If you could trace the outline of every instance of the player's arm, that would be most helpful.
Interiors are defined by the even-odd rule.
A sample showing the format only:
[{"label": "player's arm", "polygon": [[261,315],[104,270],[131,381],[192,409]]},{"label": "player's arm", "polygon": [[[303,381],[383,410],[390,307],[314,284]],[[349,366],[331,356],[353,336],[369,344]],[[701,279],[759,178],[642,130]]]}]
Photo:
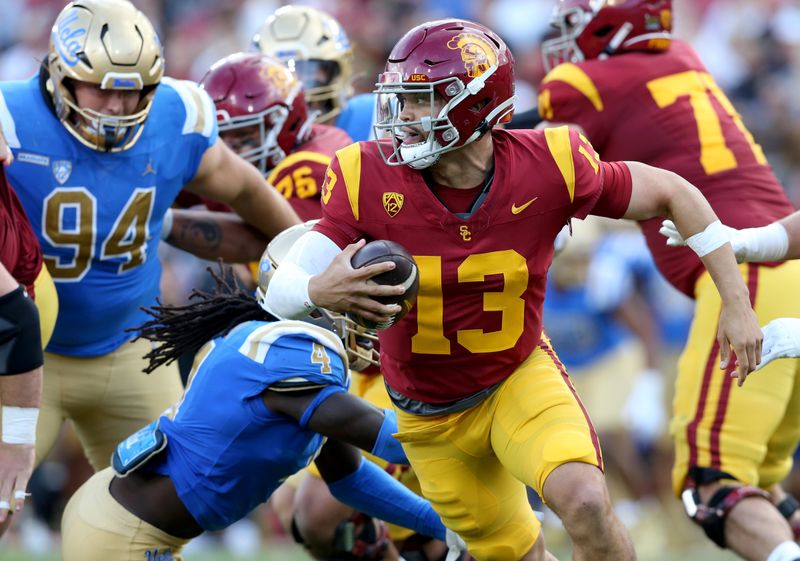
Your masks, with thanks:
[{"label": "player's arm", "polygon": [[270,239],[283,230],[293,225],[300,223],[300,219],[284,197],[267,183],[256,168],[229,149],[224,142],[216,142],[204,152],[195,177],[184,187],[198,194],[227,204],[249,224],[255,227]]},{"label": "player's arm", "polygon": [[203,259],[212,260],[220,258],[229,263],[245,263],[259,260],[264,248],[269,240],[262,232],[244,221],[236,214],[198,209],[178,209],[174,208],[169,210],[163,222],[162,239],[173,246],[189,252]]},{"label": "player's arm", "polygon": [[5,520],[13,501],[15,511],[20,511],[24,503],[26,488],[33,469],[35,453],[35,434],[42,389],[42,371],[43,357],[38,312],[34,304],[4,266],[0,263],[0,317],[4,326],[0,328],[3,363],[0,367],[0,402],[2,406],[2,438],[0,442],[0,522]]},{"label": "player's arm", "polygon": [[[759,262],[780,261],[800,258],[800,210],[778,221],[763,227],[749,228],[738,230],[734,228],[726,227],[726,231],[729,237],[737,258],[741,262]],[[671,220],[665,220],[660,231],[667,239],[667,244],[671,246],[684,246],[686,242]]]},{"label": "player's arm", "polygon": [[631,175],[632,185],[631,197],[624,218],[642,220],[657,216],[667,216],[672,219],[678,230],[692,248],[700,257],[711,276],[723,301],[718,334],[722,368],[728,367],[731,345],[737,357],[739,384],[743,383],[748,373],[754,370],[760,361],[762,336],[756,317],[749,300],[749,292],[740,274],[732,248],[716,215],[699,190],[677,174],[636,162],[626,162]]}]

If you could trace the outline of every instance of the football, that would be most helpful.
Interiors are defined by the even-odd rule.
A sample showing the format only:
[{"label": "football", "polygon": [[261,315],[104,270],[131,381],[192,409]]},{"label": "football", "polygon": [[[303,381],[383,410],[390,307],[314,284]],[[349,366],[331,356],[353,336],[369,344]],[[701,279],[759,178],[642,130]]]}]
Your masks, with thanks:
[{"label": "football", "polygon": [[369,329],[379,330],[389,328],[405,316],[413,306],[417,296],[419,285],[419,276],[417,266],[412,256],[401,245],[389,240],[376,240],[368,243],[354,254],[351,260],[353,268],[359,268],[392,260],[396,265],[394,269],[372,277],[369,282],[384,285],[404,285],[407,289],[402,295],[374,298],[384,304],[398,304],[402,309],[387,322],[380,323],[367,320],[355,314],[349,314],[350,318],[359,325]]}]

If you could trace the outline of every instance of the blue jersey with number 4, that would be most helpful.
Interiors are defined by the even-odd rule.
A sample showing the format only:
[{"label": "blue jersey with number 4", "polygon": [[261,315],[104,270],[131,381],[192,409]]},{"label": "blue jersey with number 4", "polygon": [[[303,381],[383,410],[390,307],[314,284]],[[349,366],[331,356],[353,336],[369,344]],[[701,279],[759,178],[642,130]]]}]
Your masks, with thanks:
[{"label": "blue jersey with number 4", "polygon": [[238,326],[226,336],[216,338],[199,351],[184,396],[172,416],[161,416],[160,427],[167,437],[166,450],[143,467],[170,477],[182,501],[201,527],[207,530],[223,529],[238,520],[267,499],[283,480],[309,464],[316,456],[324,442],[324,437],[304,427],[290,417],[269,411],[260,396],[268,387],[280,391],[294,391],[316,387],[335,386],[345,391],[349,383],[345,351],[340,340],[330,331],[299,321],[258,322],[252,321]]},{"label": "blue jersey with number 4", "polygon": [[75,356],[95,356],[109,353],[133,336],[123,330],[141,324],[147,317],[138,307],[155,303],[161,274],[157,253],[163,217],[184,184],[193,179],[203,155],[218,137],[213,102],[196,84],[165,78],[156,90],[152,106],[139,140],[130,149],[116,153],[99,152],[83,145],[68,132],[47,103],[37,76],[27,81],[0,83],[0,121],[16,161],[6,169],[9,180],[18,194],[42,246],[46,265],[56,284],[59,300],[59,313],[48,351]]}]

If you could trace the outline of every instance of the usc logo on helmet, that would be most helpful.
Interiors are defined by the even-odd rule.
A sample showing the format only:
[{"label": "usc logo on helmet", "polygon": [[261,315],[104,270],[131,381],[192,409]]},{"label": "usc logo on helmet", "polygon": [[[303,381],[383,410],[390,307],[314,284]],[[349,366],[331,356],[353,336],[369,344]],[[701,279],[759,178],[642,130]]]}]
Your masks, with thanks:
[{"label": "usc logo on helmet", "polygon": [[282,97],[288,97],[297,82],[289,70],[277,65],[270,65],[264,64],[260,71],[261,76],[265,83],[271,83]]},{"label": "usc logo on helmet", "polygon": [[450,39],[447,44],[447,47],[452,50],[460,50],[461,58],[464,63],[468,77],[473,78],[479,77],[492,66],[497,64],[497,55],[495,50],[489,42],[476,34],[463,32]]}]

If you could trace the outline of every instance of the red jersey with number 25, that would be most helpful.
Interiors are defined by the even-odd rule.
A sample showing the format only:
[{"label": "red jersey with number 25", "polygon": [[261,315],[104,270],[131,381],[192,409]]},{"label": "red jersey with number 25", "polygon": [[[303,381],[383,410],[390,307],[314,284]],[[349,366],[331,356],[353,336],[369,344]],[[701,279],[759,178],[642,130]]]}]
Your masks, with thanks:
[{"label": "red jersey with number 25", "polygon": [[445,403],[469,396],[508,377],[532,353],[540,340],[546,275],[553,256],[553,242],[558,232],[572,217],[583,218],[589,213],[615,217],[624,215],[630,199],[631,181],[628,169],[623,163],[602,163],[589,143],[573,130],[563,127],[545,131],[493,130],[494,177],[487,197],[468,219],[461,219],[444,207],[428,187],[422,173],[406,166],[388,167],[381,158],[377,142],[359,142],[337,152],[322,190],[323,218],[316,228],[343,248],[360,238],[392,240],[404,246],[415,258],[419,268],[420,288],[416,305],[404,319],[380,334],[382,371],[389,386],[409,398],[428,403]]},{"label": "red jersey with number 25", "polygon": [[[539,109],[543,118],[556,123],[574,123],[582,127],[598,152],[607,160],[633,160],[670,170],[685,178],[701,190],[723,223],[736,228],[764,226],[793,212],[793,208],[767,162],[762,150],[745,127],[733,106],[708,72],[693,49],[683,42],[674,40],[669,50],[660,54],[633,53],[557,66],[545,78],[540,88]],[[689,248],[670,248],[658,232],[662,218],[656,218],[640,223],[660,272],[678,289],[692,297],[695,282],[704,269],[700,259]]]}]

